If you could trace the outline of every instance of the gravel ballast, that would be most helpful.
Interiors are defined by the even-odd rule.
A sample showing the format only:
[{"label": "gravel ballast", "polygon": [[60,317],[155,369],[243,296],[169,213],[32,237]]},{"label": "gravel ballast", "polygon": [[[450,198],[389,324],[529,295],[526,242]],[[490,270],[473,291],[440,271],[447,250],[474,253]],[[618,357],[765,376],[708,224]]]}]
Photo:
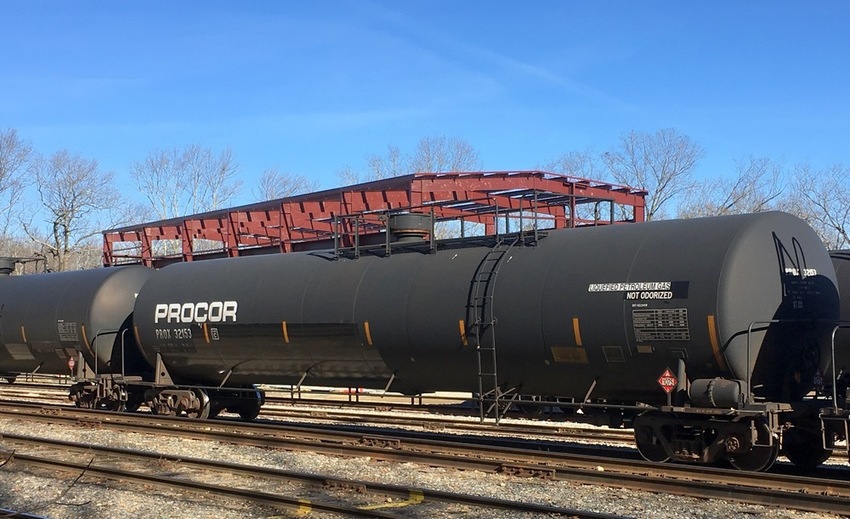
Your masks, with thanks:
[{"label": "gravel ballast", "polygon": [[[57,424],[34,425],[13,419],[0,418],[0,431],[10,434],[31,435],[45,438],[148,451],[194,458],[211,459],[246,465],[270,467],[349,479],[361,479],[391,484],[481,495],[640,518],[780,518],[803,519],[837,517],[715,500],[702,500],[614,488],[510,477],[503,475],[429,467],[416,464],[382,462],[366,458],[344,458],[299,452],[292,452],[134,433],[126,433]],[[50,473],[10,463],[0,469],[0,507],[27,512],[58,519],[151,517],[200,519],[207,518],[297,517],[297,512],[273,509],[195,493],[183,493],[138,487],[86,476],[72,486],[74,476]],[[402,506],[403,501],[364,494],[364,503],[386,506],[385,511],[411,518],[441,518],[516,517],[508,512],[475,510],[464,507],[430,503]],[[332,499],[337,491],[344,499],[345,491],[276,483],[237,475],[210,474],[201,476],[206,481],[226,486],[261,489],[265,491],[318,501]],[[163,473],[177,472],[180,468],[164,463],[150,468]],[[90,455],[80,455],[75,461],[90,461]],[[5,451],[13,447],[8,444],[0,444]],[[322,517],[322,513],[314,512],[311,517]]]}]

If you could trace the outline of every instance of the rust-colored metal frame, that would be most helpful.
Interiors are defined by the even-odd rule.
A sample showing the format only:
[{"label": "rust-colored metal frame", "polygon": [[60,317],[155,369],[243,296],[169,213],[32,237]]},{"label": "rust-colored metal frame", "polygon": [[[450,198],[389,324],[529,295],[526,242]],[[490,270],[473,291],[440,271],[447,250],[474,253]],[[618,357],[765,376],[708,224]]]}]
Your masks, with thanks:
[{"label": "rust-colored metal frame", "polygon": [[[495,234],[501,218],[529,218],[529,213],[548,220],[550,229],[644,221],[646,191],[625,186],[539,171],[419,173],[243,206],[103,231],[103,265],[135,264],[160,266],[171,262],[275,252],[285,252],[333,247],[335,234],[341,246],[352,246],[355,240],[383,234],[387,213],[408,211],[433,212],[436,221],[459,220],[483,224],[487,235]],[[607,203],[610,210],[604,219],[594,210],[590,217],[581,217],[579,208],[588,204]],[[157,252],[154,244],[162,239],[180,242],[180,250]],[[625,217],[615,215],[615,206],[619,207],[618,214],[627,213]],[[208,240],[206,247],[199,244],[198,240]]]}]

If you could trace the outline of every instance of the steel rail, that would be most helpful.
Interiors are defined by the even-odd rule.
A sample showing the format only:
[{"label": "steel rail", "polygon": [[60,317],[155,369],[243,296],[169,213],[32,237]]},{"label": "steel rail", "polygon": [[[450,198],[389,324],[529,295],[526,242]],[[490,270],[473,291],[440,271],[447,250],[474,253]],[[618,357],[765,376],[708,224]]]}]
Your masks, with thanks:
[{"label": "steel rail", "polygon": [[[391,411],[398,410],[414,413],[430,413],[447,416],[469,417],[480,419],[478,400],[472,397],[462,398],[447,396],[418,396],[390,395],[384,396],[369,394],[323,392],[309,393],[305,396],[278,396],[287,391],[273,390],[266,390],[266,404],[286,406],[300,406],[320,408],[370,409],[378,411]],[[570,423],[565,414],[550,409],[557,407],[557,403],[541,404],[532,401],[519,401],[504,415],[511,418],[543,418],[555,422],[560,421]],[[536,406],[537,412],[525,411],[526,406],[532,407]],[[473,406],[468,405],[473,401]]]},{"label": "steel rail", "polygon": [[571,517],[593,519],[614,519],[622,516],[580,510],[534,503],[521,502],[415,487],[380,483],[363,480],[355,480],[309,473],[179,456],[161,453],[79,443],[9,434],[0,434],[0,438],[20,444],[51,447],[63,450],[106,455],[142,461],[165,461],[205,471],[222,472],[228,474],[243,474],[255,478],[260,477],[278,481],[308,483],[312,485],[355,490],[396,497],[416,504],[427,501],[437,501],[446,503],[500,509],[516,512],[567,515]]},{"label": "steel rail", "polygon": [[50,519],[44,516],[19,511],[5,508],[0,508],[0,518],[30,519]]},{"label": "steel rail", "polygon": [[[167,433],[187,437],[248,445],[306,451],[345,456],[366,456],[391,461],[410,461],[439,466],[536,476],[585,483],[677,494],[703,498],[719,498],[754,504],[781,506],[803,510],[850,515],[850,481],[764,473],[754,474],[694,465],[652,463],[640,461],[502,447],[497,448],[445,440],[434,440],[323,430],[301,426],[261,424],[119,414],[61,408],[48,411],[58,414],[34,417],[46,420],[66,420],[141,432]],[[846,472],[842,471],[841,477],[846,479]],[[74,414],[87,417],[81,420]],[[213,428],[228,428],[217,431]]]},{"label": "steel rail", "polygon": [[402,417],[377,414],[365,414],[347,410],[282,409],[265,407],[261,412],[261,417],[289,418],[306,419],[326,422],[331,421],[353,424],[368,424],[416,426],[431,430],[436,429],[483,433],[494,433],[507,436],[530,435],[558,440],[570,439],[621,442],[633,445],[634,437],[632,430],[577,427],[567,427],[556,422],[525,424],[512,423],[503,419],[498,425],[489,422],[467,421],[457,418],[427,415]]},{"label": "steel rail", "polygon": [[399,515],[373,510],[364,510],[360,508],[302,499],[255,491],[163,476],[144,474],[115,468],[66,461],[14,453],[9,453],[7,460],[33,467],[86,475],[92,475],[116,481],[129,481],[134,483],[168,489],[190,490],[225,497],[238,499],[264,505],[284,508],[302,513],[316,510],[360,517],[395,518]]}]

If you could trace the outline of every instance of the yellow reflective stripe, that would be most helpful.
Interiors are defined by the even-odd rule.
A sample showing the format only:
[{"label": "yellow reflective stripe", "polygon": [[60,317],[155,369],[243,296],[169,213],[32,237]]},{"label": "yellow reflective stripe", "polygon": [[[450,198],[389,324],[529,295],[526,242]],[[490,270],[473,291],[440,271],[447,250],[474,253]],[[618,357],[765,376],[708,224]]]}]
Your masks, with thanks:
[{"label": "yellow reflective stripe", "polygon": [[27,339],[24,325],[21,325],[20,329],[21,329],[22,342],[25,343],[27,342]]},{"label": "yellow reflective stripe", "polygon": [[366,338],[368,345],[372,346],[373,342],[371,333],[370,329],[370,325],[368,321],[364,321],[364,329]]},{"label": "yellow reflective stripe", "polygon": [[283,336],[285,343],[289,344],[290,340],[288,332],[288,326],[286,321],[282,321],[281,323]]},{"label": "yellow reflective stripe", "polygon": [[577,346],[583,346],[581,334],[580,330],[579,319],[577,316],[572,318],[573,327],[575,342]]},{"label": "yellow reflective stripe", "polygon": [[83,342],[89,352],[93,358],[96,357],[96,356],[90,345],[86,334],[85,325],[81,323],[80,328],[81,326],[81,331]]},{"label": "yellow reflective stripe", "polygon": [[206,343],[210,343],[209,333],[208,329],[208,325],[205,321],[202,326],[202,327],[204,334],[205,341]]},{"label": "yellow reflective stripe", "polygon": [[459,320],[459,330],[462,341],[463,346],[468,346],[468,341],[466,333],[465,325],[465,321],[463,320]]},{"label": "yellow reflective stripe", "polygon": [[707,317],[707,322],[710,344],[712,348],[714,356],[719,368],[722,370],[728,370],[727,364],[720,350],[719,342],[716,324],[716,317],[710,313]]}]

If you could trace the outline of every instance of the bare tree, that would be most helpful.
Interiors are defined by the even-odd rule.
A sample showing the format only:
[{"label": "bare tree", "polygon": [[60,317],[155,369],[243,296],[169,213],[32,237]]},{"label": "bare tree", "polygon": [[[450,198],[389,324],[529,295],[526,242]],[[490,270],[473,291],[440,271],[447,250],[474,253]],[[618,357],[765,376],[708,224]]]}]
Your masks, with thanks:
[{"label": "bare tree", "polygon": [[688,136],[681,134],[676,129],[668,128],[659,130],[654,133],[632,132],[621,136],[619,147],[603,153],[602,160],[614,179],[622,184],[646,189],[649,193],[646,200],[646,220],[663,218],[665,214],[665,206],[672,200],[688,191],[692,185],[692,173],[697,162],[704,154],[704,150]]},{"label": "bare tree", "polygon": [[67,270],[70,264],[69,259],[82,248],[90,247],[94,236],[99,235],[105,213],[120,207],[120,196],[112,186],[113,173],[101,171],[96,160],[88,160],[63,150],[53,154],[49,159],[39,159],[34,168],[39,199],[45,217],[46,229],[41,230],[30,222],[22,222],[25,231],[30,238],[41,246],[45,254],[51,257],[54,270]]},{"label": "bare tree", "polygon": [[134,163],[131,167],[131,175],[140,191],[145,195],[159,218],[168,218],[218,209],[230,202],[240,189],[242,183],[237,179],[238,167],[230,149],[226,149],[216,156],[211,150],[197,145],[190,145],[184,149],[160,150],[151,152],[143,161]]},{"label": "bare tree", "polygon": [[345,165],[336,171],[336,175],[340,184],[344,186],[357,184],[363,181],[361,173],[355,170],[349,165]]},{"label": "bare tree", "polygon": [[404,175],[410,173],[409,159],[403,155],[397,146],[391,145],[387,145],[387,152],[386,156],[372,155],[367,156],[367,164],[369,172],[369,180],[376,180]]},{"label": "bare tree", "polygon": [[465,140],[460,138],[448,138],[444,136],[421,138],[414,154],[405,154],[397,146],[388,145],[386,155],[366,155],[368,171],[364,176],[347,166],[336,173],[342,184],[352,184],[360,182],[376,180],[421,172],[436,173],[474,171],[480,168],[480,163],[477,150]]},{"label": "bare tree", "polygon": [[20,202],[27,184],[26,175],[34,157],[32,146],[19,138],[15,129],[8,129],[0,132],[0,216],[0,238],[2,238],[2,247],[6,247],[8,241],[11,221],[16,208]]},{"label": "bare tree", "polygon": [[840,249],[850,247],[850,168],[837,164],[820,171],[807,164],[800,164],[795,167],[792,188],[790,192],[794,194],[785,199],[783,209],[798,216],[810,224],[819,235],[829,249]]},{"label": "bare tree", "polygon": [[599,155],[591,149],[587,149],[583,151],[568,152],[557,159],[543,166],[543,170],[573,177],[591,179],[598,179],[604,175],[600,170],[600,162]]},{"label": "bare tree", "polygon": [[309,192],[316,191],[320,188],[320,184],[318,180],[311,180],[302,175],[289,173],[282,173],[276,168],[270,168],[263,172],[258,186],[253,192],[254,196],[259,200],[263,201],[272,200]]},{"label": "bare tree", "polygon": [[196,203],[193,212],[219,209],[230,202],[238,193],[241,187],[241,182],[238,178],[238,167],[229,147],[222,151],[216,158],[210,149],[202,149],[197,146],[191,146],[187,151],[189,152],[193,184],[198,188],[193,199]]},{"label": "bare tree", "polygon": [[776,209],[784,189],[784,169],[782,164],[774,162],[769,159],[749,157],[750,158],[735,161],[736,176],[732,178],[719,178],[700,183],[687,193],[683,202],[679,207],[679,218],[688,218],[729,214],[752,213]]},{"label": "bare tree", "polygon": [[481,168],[477,150],[466,140],[459,138],[449,138],[445,136],[425,137],[419,141],[416,152],[411,159],[409,167],[410,172],[430,172],[434,173],[471,171]]},{"label": "bare tree", "polygon": [[[582,151],[569,152],[542,167],[546,171],[566,175],[571,177],[589,179],[599,179],[609,176],[607,172],[601,171],[602,165],[600,157],[596,152],[589,148]],[[576,214],[571,217],[581,220],[597,220],[601,218],[598,204],[581,204],[576,207]],[[618,205],[616,210],[620,219],[634,218],[634,208]]]}]

